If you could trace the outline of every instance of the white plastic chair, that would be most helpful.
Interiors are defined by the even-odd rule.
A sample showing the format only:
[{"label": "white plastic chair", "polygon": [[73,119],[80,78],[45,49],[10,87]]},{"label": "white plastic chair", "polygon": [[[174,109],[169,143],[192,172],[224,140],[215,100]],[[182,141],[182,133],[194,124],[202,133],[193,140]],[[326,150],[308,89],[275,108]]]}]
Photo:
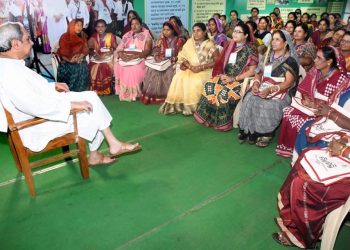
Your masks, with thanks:
[{"label": "white plastic chair", "polygon": [[340,227],[345,217],[350,210],[350,195],[346,203],[340,207],[336,209],[327,215],[324,225],[322,238],[320,250],[332,250],[334,246],[338,233]]}]

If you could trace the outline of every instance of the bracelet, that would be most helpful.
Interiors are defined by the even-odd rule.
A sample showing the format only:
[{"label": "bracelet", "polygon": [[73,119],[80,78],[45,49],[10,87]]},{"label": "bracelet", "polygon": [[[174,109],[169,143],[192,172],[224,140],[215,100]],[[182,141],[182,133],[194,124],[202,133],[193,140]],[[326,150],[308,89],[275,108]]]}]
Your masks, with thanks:
[{"label": "bracelet", "polygon": [[330,115],[332,110],[330,108],[329,112],[328,112],[326,117],[329,118]]},{"label": "bracelet", "polygon": [[333,120],[336,124],[337,119],[338,121],[339,116],[337,115],[335,119]]},{"label": "bracelet", "polygon": [[202,71],[204,71],[204,65],[202,65]]},{"label": "bracelet", "polygon": [[256,82],[260,85],[261,82],[257,79],[254,79],[252,82],[253,85],[254,83],[255,82]]},{"label": "bracelet", "polygon": [[280,92],[280,85],[276,85],[277,87],[277,91],[274,92]]},{"label": "bracelet", "polygon": [[344,147],[341,152],[341,156],[349,158],[346,156],[349,156],[350,151],[350,147]]}]

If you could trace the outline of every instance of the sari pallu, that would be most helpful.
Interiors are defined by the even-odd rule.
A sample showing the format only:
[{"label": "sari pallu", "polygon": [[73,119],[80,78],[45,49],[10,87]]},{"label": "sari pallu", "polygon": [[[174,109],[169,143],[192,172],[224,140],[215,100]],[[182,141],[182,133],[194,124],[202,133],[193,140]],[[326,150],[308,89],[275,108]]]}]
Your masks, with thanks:
[{"label": "sari pallu", "polygon": [[83,32],[79,34],[75,34],[75,25],[76,21],[73,20],[69,23],[67,32],[61,36],[59,43],[60,46],[57,53],[62,59],[60,64],[58,68],[57,80],[60,82],[64,82],[68,85],[70,90],[79,92],[84,91],[88,89],[89,76],[87,63],[84,57],[82,63],[71,63],[65,60],[66,57],[69,61],[73,56],[82,54],[87,55],[88,53],[87,39],[87,35]]},{"label": "sari pallu", "polygon": [[[272,98],[268,99],[264,99],[258,96],[253,95],[252,92],[247,93],[243,100],[239,122],[239,126],[246,134],[251,133],[268,134],[273,132],[279,124],[282,118],[283,109],[291,103],[291,98],[289,94],[289,90],[284,90],[286,91],[273,94],[277,96],[271,96]],[[296,83],[297,81],[299,73],[299,65],[293,56],[289,56],[284,58],[282,62],[273,63],[273,66],[271,74],[272,77],[285,78],[286,73],[290,72],[294,77]],[[271,78],[262,76],[261,82],[263,83],[267,81],[274,85],[278,83]]]},{"label": "sari pallu", "polygon": [[[115,91],[120,100],[130,101],[134,101],[141,95],[141,91],[140,86],[145,76],[145,63],[143,59],[141,62],[135,65],[121,66],[119,62],[116,62],[114,68],[116,82],[115,83]],[[123,36],[122,41],[118,46],[117,51],[121,51],[130,47],[131,44],[134,44],[136,49],[143,51],[147,40],[152,40],[151,36],[148,30],[142,28],[141,32],[134,34],[131,30]]]},{"label": "sari pallu", "polygon": [[306,66],[304,65],[303,67],[307,73],[312,67],[313,67],[315,58],[316,58],[316,48],[314,44],[310,42],[306,42],[306,43],[300,45],[296,45],[295,48],[297,53],[299,57],[303,57],[308,56],[312,58],[312,62],[311,64]]},{"label": "sari pallu", "polygon": [[[90,77],[90,90],[95,91],[99,95],[109,95],[112,93],[113,73],[114,75],[113,66],[113,54],[107,58],[98,60],[92,56],[91,57],[89,65]],[[102,52],[101,47],[104,51],[107,47],[112,53],[115,48],[116,50],[117,45],[115,36],[111,33],[106,33],[102,38],[98,33],[94,33],[89,40],[88,44],[90,49],[97,53]]]},{"label": "sari pallu", "polygon": [[[290,106],[283,109],[283,117],[281,125],[281,128],[278,140],[278,144],[276,149],[276,153],[281,156],[288,157],[292,156],[294,145],[298,134],[302,126],[308,121],[316,119],[314,115],[309,115],[313,112],[310,110],[311,113],[306,113],[296,107]],[[319,75],[318,70],[314,69],[310,71],[298,88],[298,92],[301,93],[306,94],[306,91],[303,91],[303,88],[306,84],[309,89],[307,95],[311,95],[311,99],[314,97],[314,93],[318,93],[328,98],[335,92],[337,88],[343,84],[347,80],[346,76],[339,71],[334,72],[332,76],[329,79],[319,80]],[[297,97],[292,97],[301,105],[302,99],[298,99]]]},{"label": "sari pallu", "polygon": [[[210,78],[213,69],[208,69],[195,73],[188,69],[185,70],[180,70],[174,75],[164,104],[160,108],[159,112],[164,114],[177,113],[182,113],[185,115],[191,115],[196,109],[204,83]],[[178,63],[180,64],[187,60],[191,65],[196,66],[213,62],[212,54],[217,50],[215,44],[212,40],[208,39],[204,41],[198,46],[195,43],[193,37],[187,41],[178,55]]]},{"label": "sari pallu", "polygon": [[[240,49],[236,50],[234,45],[232,48],[226,46],[220,58],[225,58],[225,64],[219,60],[215,64],[213,72],[214,77],[210,81],[205,84],[202,95],[198,104],[194,117],[196,121],[205,125],[213,127],[218,130],[225,131],[232,129],[233,123],[232,119],[234,110],[241,97],[240,94],[241,84],[243,80],[239,82],[232,82],[228,84],[223,83],[220,78],[219,72],[221,72],[220,68],[224,65],[226,65],[224,71],[227,75],[236,76],[246,71],[251,66],[257,65],[258,61],[256,50],[252,45],[246,44]],[[237,52],[237,60],[235,64],[228,63],[229,55],[233,52]]]},{"label": "sari pallu", "polygon": [[165,54],[167,49],[172,49],[172,54],[171,58],[167,58],[172,61],[172,65],[164,71],[160,71],[147,67],[146,68],[146,74],[143,83],[142,95],[140,99],[144,104],[160,104],[164,102],[166,98],[168,90],[175,72],[175,64],[177,57],[178,53],[184,45],[185,41],[182,37],[174,37],[173,40],[169,41],[163,36],[158,40],[157,44],[153,50],[153,54],[156,58],[158,56],[165,59]]}]

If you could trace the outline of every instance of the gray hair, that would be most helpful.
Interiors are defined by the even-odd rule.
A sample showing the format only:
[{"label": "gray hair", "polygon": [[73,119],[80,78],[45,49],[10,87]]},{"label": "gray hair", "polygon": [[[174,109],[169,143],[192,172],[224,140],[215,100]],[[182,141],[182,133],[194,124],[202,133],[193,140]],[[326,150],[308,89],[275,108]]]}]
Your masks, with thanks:
[{"label": "gray hair", "polygon": [[21,23],[15,22],[7,22],[7,23],[0,25],[0,52],[5,52],[10,50],[12,46],[11,43],[14,40],[18,40],[22,41],[23,37],[23,33],[21,29],[23,27]]}]

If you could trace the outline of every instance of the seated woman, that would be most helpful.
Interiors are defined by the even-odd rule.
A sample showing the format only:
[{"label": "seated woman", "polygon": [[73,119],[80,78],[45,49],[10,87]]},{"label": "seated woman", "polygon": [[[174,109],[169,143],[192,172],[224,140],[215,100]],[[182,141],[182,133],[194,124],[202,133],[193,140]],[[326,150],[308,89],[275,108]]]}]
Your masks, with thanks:
[{"label": "seated woman", "polygon": [[144,104],[160,104],[164,102],[171,82],[173,77],[175,73],[175,65],[177,58],[178,53],[182,48],[185,42],[185,38],[179,37],[180,32],[179,28],[174,23],[170,21],[166,21],[163,25],[163,29],[162,34],[156,45],[153,49],[154,60],[157,62],[161,62],[166,60],[170,60],[171,64],[168,68],[163,71],[148,67],[146,67],[146,74],[143,82],[143,86],[142,95],[140,99]]},{"label": "seated woman", "polygon": [[346,66],[347,75],[349,76],[350,74],[350,31],[348,31],[344,34],[343,38],[340,43],[340,51],[343,56],[345,60]]},{"label": "seated woman", "polygon": [[98,19],[95,24],[95,28],[96,32],[92,35],[88,42],[90,57],[89,67],[90,75],[90,90],[95,91],[99,95],[110,95],[112,92],[112,84],[114,72],[113,71],[113,55],[114,51],[117,47],[116,39],[114,34],[110,33],[106,33],[107,23],[102,19]]},{"label": "seated woman", "polygon": [[314,113],[315,109],[320,102],[330,102],[329,98],[337,89],[341,85],[347,80],[345,69],[344,60],[336,48],[326,46],[317,51],[317,56],[315,60],[315,68],[309,71],[305,78],[298,87],[296,96],[293,100],[293,104],[283,110],[283,115],[276,153],[281,156],[288,157],[292,156],[295,141],[299,131],[306,121],[315,119]]},{"label": "seated woman", "polygon": [[288,20],[285,25],[284,27],[284,31],[285,29],[290,35],[292,37],[294,36],[294,32],[297,25],[296,22],[292,20]]},{"label": "seated woman", "polygon": [[184,26],[180,18],[176,16],[171,16],[169,19],[169,21],[173,22],[175,24],[179,27],[180,31],[180,32],[179,36],[185,39],[186,40],[190,38],[190,35],[188,31]]},{"label": "seated woman", "polygon": [[213,40],[217,46],[218,45],[224,47],[224,46],[227,42],[227,37],[223,32],[223,27],[221,22],[220,19],[216,18],[212,17],[214,18],[210,18],[208,22],[208,28],[209,32],[208,34],[209,38]]},{"label": "seated woman", "polygon": [[121,43],[118,46],[115,56],[115,64],[114,68],[115,76],[115,91],[121,101],[135,101],[137,97],[140,97],[141,93],[140,85],[144,79],[145,73],[145,63],[143,59],[152,53],[152,49],[153,41],[148,30],[142,27],[142,20],[136,17],[131,20],[131,30],[123,36]]},{"label": "seated woman", "polygon": [[[124,28],[122,33],[122,37],[123,36],[130,31],[131,31],[131,21],[133,18],[137,18],[141,20],[142,20],[138,13],[136,11],[132,10],[130,10],[127,15],[127,23]],[[147,30],[150,31],[149,27],[146,25],[148,24],[142,23],[142,27]]]},{"label": "seated woman", "polygon": [[255,144],[260,147],[264,147],[268,146],[272,138],[274,131],[278,126],[282,118],[283,108],[291,104],[291,99],[289,91],[297,81],[299,73],[299,66],[293,43],[289,33],[283,30],[276,30],[273,34],[271,45],[272,51],[266,52],[266,59],[263,65],[258,68],[251,90],[243,99],[239,122],[240,131],[238,135],[240,142],[244,142],[249,137],[250,144]]},{"label": "seated woman", "polygon": [[218,130],[225,131],[232,129],[233,121],[232,119],[234,110],[241,97],[240,94],[241,85],[245,78],[253,76],[258,62],[257,52],[253,45],[249,43],[254,39],[247,25],[241,22],[236,25],[232,35],[232,40],[229,45],[225,47],[214,67],[213,74],[213,78],[205,84],[203,92],[198,104],[194,117],[199,123],[203,123],[204,125],[213,127]]},{"label": "seated woman", "polygon": [[258,29],[259,30],[255,31],[254,35],[255,37],[260,39],[263,40],[265,36],[265,35],[269,33],[268,28],[268,24],[269,22],[267,18],[265,17],[261,17],[260,16],[258,25]]},{"label": "seated woman", "polygon": [[[349,114],[350,108],[350,97],[349,80],[341,86],[333,97],[337,105],[332,108],[326,104],[319,105],[316,115],[323,117],[323,121],[332,120],[331,126],[334,131],[330,133],[325,137],[322,136],[322,132],[313,137],[315,145],[309,145],[302,152],[282,186],[278,195],[278,208],[280,217],[276,219],[280,232],[272,234],[273,238],[280,244],[287,246],[296,246],[302,248],[313,248],[318,240],[322,236],[323,224],[327,215],[331,212],[344,204],[347,200],[350,194],[350,181],[349,177],[337,180],[334,179],[326,185],[312,174],[309,170],[311,165],[313,169],[319,169],[328,168],[324,164],[332,164],[337,159],[345,169],[349,167],[350,149],[349,145],[350,137],[350,117],[346,116],[345,113]],[[315,157],[316,161],[310,160],[310,156]],[[316,140],[327,141],[321,144]],[[348,112],[337,112],[342,109]],[[338,134],[341,129],[342,134]],[[323,160],[317,161],[317,158]]]},{"label": "seated woman", "polygon": [[318,30],[317,30],[313,32],[311,37],[314,44],[318,49],[324,46],[328,45],[334,33],[334,32],[329,30],[329,26],[330,24],[328,19],[322,18],[318,23]]},{"label": "seated woman", "polygon": [[279,16],[274,12],[271,12],[270,15],[272,23],[271,24],[271,30],[269,31],[273,32],[275,30],[282,29],[284,25],[283,23],[283,19],[281,17],[277,17]]},{"label": "seated woman", "polygon": [[58,67],[57,80],[59,82],[64,82],[68,85],[70,90],[75,92],[86,91],[88,88],[89,77],[88,66],[85,58],[88,54],[87,35],[82,31],[83,27],[83,21],[80,19],[76,19],[71,21],[68,26],[68,31],[62,35],[59,41],[59,48],[57,54],[61,57],[61,61]]},{"label": "seated woman", "polygon": [[340,44],[340,42],[345,34],[346,30],[342,28],[336,28],[338,29],[334,30],[334,34],[330,40],[328,44],[328,45],[339,48]]},{"label": "seated woman", "polygon": [[316,49],[315,45],[311,42],[307,42],[309,37],[308,28],[306,24],[300,23],[302,24],[298,24],[295,30],[294,35],[294,39],[295,49],[298,55],[299,61],[301,65],[305,70],[307,72],[313,67],[315,58],[316,58]]},{"label": "seated woman", "polygon": [[174,75],[164,104],[160,108],[159,112],[164,114],[181,113],[184,115],[192,115],[196,108],[204,85],[211,76],[214,62],[218,57],[219,53],[214,42],[208,38],[206,31],[206,27],[204,23],[197,23],[193,25],[193,33],[192,38],[187,41],[178,55],[178,63],[180,66],[180,70]]}]

